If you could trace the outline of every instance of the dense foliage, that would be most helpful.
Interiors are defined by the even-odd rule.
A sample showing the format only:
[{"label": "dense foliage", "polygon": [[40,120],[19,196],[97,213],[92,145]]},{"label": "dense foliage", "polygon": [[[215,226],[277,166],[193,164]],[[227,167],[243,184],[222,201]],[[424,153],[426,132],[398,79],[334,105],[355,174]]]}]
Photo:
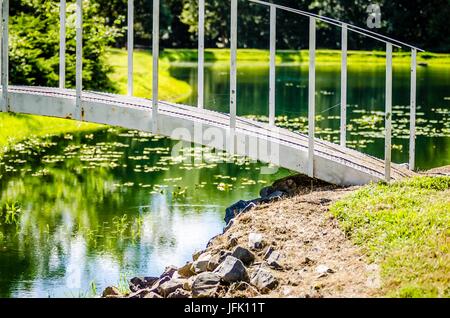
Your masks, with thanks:
[{"label": "dense foliage", "polygon": [[[59,0],[18,0],[10,2],[11,18],[10,22],[11,44],[10,60],[11,78],[15,84],[56,86],[58,82],[59,54]],[[373,0],[381,6],[381,28],[376,31],[416,45],[430,51],[450,52],[450,28],[447,27],[446,20],[450,15],[450,0]],[[111,69],[105,61],[105,49],[111,45],[122,47],[126,42],[125,32],[126,24],[127,0],[84,0],[84,19],[83,80],[86,89],[114,90],[114,88],[107,76]],[[161,0],[161,47],[196,48],[198,1],[187,0]],[[310,11],[339,19],[357,25],[366,27],[368,0],[272,0],[278,4]],[[239,47],[250,48],[267,48],[269,39],[269,13],[267,7],[239,0]],[[206,47],[229,47],[229,1],[219,0],[206,0]],[[277,48],[282,49],[294,49],[305,48],[308,43],[308,19],[279,10],[277,18]],[[135,0],[135,25],[137,46],[150,46],[152,26],[152,0]],[[67,87],[74,87],[75,75],[75,0],[69,0],[67,11]],[[332,26],[318,23],[318,47],[338,48],[340,44],[339,30]],[[350,49],[366,49],[383,48],[382,44],[351,34]]]},{"label": "dense foliage", "polygon": [[[25,0],[11,2],[10,33],[10,77],[13,84],[57,86],[59,81],[59,1]],[[84,1],[84,9],[83,24],[84,28],[83,51],[83,83],[85,89],[114,90],[113,85],[108,78],[108,74],[111,70],[105,60],[105,51],[108,45],[114,42],[116,37],[122,32],[119,27],[105,23],[105,18],[99,15],[100,8],[98,4],[91,1]],[[72,88],[75,84],[75,3],[68,3],[67,12],[67,52],[66,85]]]},{"label": "dense foliage", "polygon": [[[298,9],[306,10],[324,15],[366,28],[366,22],[368,17],[367,8],[369,4],[379,4],[381,9],[381,28],[375,31],[418,46],[430,51],[450,52],[450,30],[447,26],[447,20],[450,15],[450,0],[314,0],[264,0]],[[196,46],[197,18],[198,2],[194,0],[161,0],[161,34],[163,47],[191,48]],[[239,47],[268,48],[269,14],[266,7],[239,0]],[[207,47],[221,47],[229,45],[229,24],[230,0],[206,0]],[[308,42],[308,20],[291,13],[279,12],[277,20],[278,47],[282,49],[289,48],[305,48]],[[136,39],[138,44],[149,46],[152,23],[152,0],[134,0],[136,9]],[[338,47],[340,39],[339,30],[332,26],[321,23],[318,27],[318,47]],[[127,0],[91,0],[101,4],[103,10],[99,13],[108,18],[121,16],[125,22]],[[352,34],[350,41],[350,48],[361,49],[383,48],[379,45],[374,47],[374,41]],[[120,44],[124,43],[124,38]]]}]

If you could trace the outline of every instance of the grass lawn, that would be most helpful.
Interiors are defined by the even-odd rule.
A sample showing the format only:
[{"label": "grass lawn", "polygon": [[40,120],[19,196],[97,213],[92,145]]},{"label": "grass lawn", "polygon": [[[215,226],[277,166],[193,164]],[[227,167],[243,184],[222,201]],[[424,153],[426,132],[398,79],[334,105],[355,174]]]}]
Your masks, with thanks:
[{"label": "grass lawn", "polygon": [[450,177],[418,177],[389,185],[381,184],[374,184],[363,187],[355,193],[333,205],[330,212],[338,219],[342,228],[352,241],[361,247],[368,256],[370,260],[380,265],[383,285],[382,290],[387,296],[402,297],[450,297]]},{"label": "grass lawn", "polygon": [[[348,63],[385,63],[385,52],[381,51],[348,51]],[[165,49],[160,58],[172,62],[179,61],[197,61],[197,51],[193,49]],[[277,63],[285,62],[290,63],[297,63],[308,62],[309,58],[309,50],[296,51],[292,50],[277,50]],[[253,62],[257,61],[264,62],[269,61],[269,50],[247,49],[239,49],[237,56],[238,61],[244,61]],[[417,63],[425,63],[429,65],[450,65],[450,54],[442,54],[425,52],[418,54]],[[341,52],[338,50],[319,50],[316,51],[316,59],[318,63],[340,63],[341,59]],[[229,49],[205,49],[205,60],[211,62],[229,61]],[[397,64],[410,64],[410,52],[395,52],[393,58],[393,62]]]},{"label": "grass lawn", "polygon": [[[144,50],[135,50],[134,55],[134,96],[141,97],[150,98],[152,93],[152,56],[150,51]],[[185,82],[176,79],[170,76],[169,71],[169,63],[165,60],[161,60],[159,68],[159,95],[161,100],[180,102],[189,97],[192,92],[191,86]],[[113,73],[110,77],[117,86],[120,94],[127,94],[127,83],[128,79],[127,74],[127,50],[109,48],[107,55],[107,60],[114,69]]]}]

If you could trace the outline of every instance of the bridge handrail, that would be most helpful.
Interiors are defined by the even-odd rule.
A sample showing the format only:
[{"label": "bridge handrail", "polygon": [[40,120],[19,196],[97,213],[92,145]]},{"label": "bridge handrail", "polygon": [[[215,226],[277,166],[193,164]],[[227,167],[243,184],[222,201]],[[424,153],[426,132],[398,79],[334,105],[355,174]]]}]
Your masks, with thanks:
[{"label": "bridge handrail", "polygon": [[[392,124],[392,69],[393,47],[400,47],[399,44],[411,48],[410,130],[409,169],[414,170],[416,106],[416,84],[417,64],[416,59],[417,51],[424,51],[416,47],[374,32],[334,19],[308,12],[258,0],[241,0],[270,7],[270,47],[269,114],[269,127],[275,127],[276,102],[275,94],[276,82],[276,16],[277,10],[289,11],[309,18],[309,70],[308,105],[308,136],[309,140],[308,155],[308,174],[314,178],[315,89],[316,71],[315,57],[316,53],[316,19],[340,27],[342,32],[341,49],[341,107],[340,142],[342,147],[346,147],[347,119],[347,61],[348,31],[358,33],[386,44],[386,82],[385,105],[385,178],[388,182],[391,178],[391,146]],[[238,0],[231,0],[230,71],[230,140],[234,140],[234,135],[236,124],[237,96],[237,40]],[[8,66],[9,52],[9,0],[2,0],[1,5],[2,20],[1,61],[1,77],[2,93],[0,107],[0,111],[8,111],[8,98],[9,70]],[[152,56],[153,60],[152,85],[152,131],[157,134],[158,100],[159,27],[160,0],[153,0]],[[83,0],[76,0],[76,105],[77,113],[74,118],[81,119],[83,110],[82,97],[83,93],[82,72],[82,35],[83,29],[82,20]],[[204,102],[205,0],[198,0],[198,96],[197,107],[204,108]],[[128,0],[128,30],[127,34],[128,64],[128,95],[133,96],[134,4],[134,0]],[[60,80],[59,87],[63,89],[65,85],[66,15],[66,0],[60,0]],[[229,142],[232,147],[229,151],[234,152],[234,143]]]},{"label": "bridge handrail", "polygon": [[381,34],[358,26],[325,16],[313,13],[298,9],[296,9],[281,5],[258,0],[247,0],[250,2],[262,5],[268,6],[272,6],[282,10],[294,13],[308,17],[314,17],[317,19],[332,25],[340,27],[346,26],[352,31],[366,36],[379,41],[386,43],[390,43],[399,48],[402,47],[393,43],[396,43],[405,46],[409,48],[418,50],[423,52],[424,50],[412,45],[403,42]]}]

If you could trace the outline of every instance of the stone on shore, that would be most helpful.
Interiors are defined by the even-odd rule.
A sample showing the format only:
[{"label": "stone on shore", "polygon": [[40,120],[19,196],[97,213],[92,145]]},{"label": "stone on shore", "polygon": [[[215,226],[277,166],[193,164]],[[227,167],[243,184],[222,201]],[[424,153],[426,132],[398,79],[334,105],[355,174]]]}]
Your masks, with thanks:
[{"label": "stone on shore", "polygon": [[207,252],[202,254],[201,254],[196,261],[194,261],[190,270],[197,274],[200,273],[207,271],[208,264],[212,256],[209,252]]},{"label": "stone on shore", "polygon": [[130,279],[129,284],[129,288],[131,292],[136,292],[142,289],[148,288],[152,287],[155,282],[160,278],[157,277],[134,277]]},{"label": "stone on shore", "polygon": [[149,290],[151,289],[145,288],[147,289],[143,289],[139,290],[136,292],[129,295],[128,298],[144,298],[150,293],[155,291]]},{"label": "stone on shore", "polygon": [[178,272],[177,272],[179,276],[184,278],[188,278],[196,274],[192,271],[192,265],[194,264],[189,262],[185,264],[185,265],[178,269]]},{"label": "stone on shore", "polygon": [[172,298],[177,299],[184,298],[188,298],[190,297],[190,293],[186,291],[181,288],[178,288],[177,290],[171,293],[166,297],[168,298]]},{"label": "stone on shore", "polygon": [[252,273],[250,281],[251,284],[256,287],[259,291],[263,293],[267,293],[278,286],[278,282],[276,278],[267,270],[262,268],[258,269]]},{"label": "stone on shore", "polygon": [[107,298],[114,298],[120,296],[121,294],[117,287],[111,286],[107,287],[106,287],[102,294],[102,297]]},{"label": "stone on shore", "polygon": [[321,264],[316,267],[316,272],[319,274],[323,274],[334,273],[334,270],[333,270],[326,265],[322,264]]},{"label": "stone on shore", "polygon": [[167,266],[164,271],[159,278],[168,277],[172,278],[175,273],[176,271],[177,273],[177,267],[176,267],[172,265],[171,266]]},{"label": "stone on shore", "polygon": [[192,296],[195,298],[211,298],[216,296],[220,283],[221,277],[214,273],[209,272],[205,272],[196,276],[194,281],[192,285]]},{"label": "stone on shore", "polygon": [[280,263],[281,255],[278,251],[272,251],[266,260],[269,266],[275,269],[282,269],[282,267]]},{"label": "stone on shore", "polygon": [[165,282],[158,287],[158,293],[164,297],[166,297],[170,294],[174,292],[178,289],[181,288],[182,290],[184,282],[184,281],[176,279],[173,279],[166,282]]},{"label": "stone on shore", "polygon": [[241,246],[237,246],[234,250],[232,254],[232,256],[240,260],[246,265],[248,266],[249,265],[255,260],[255,255],[249,250]]},{"label": "stone on shore", "polygon": [[258,250],[262,248],[263,246],[263,238],[262,234],[258,233],[250,233],[248,237],[249,245],[250,248],[254,250]]},{"label": "stone on shore", "polygon": [[154,292],[150,291],[150,292],[143,297],[143,298],[152,299],[156,299],[163,298],[162,296]]},{"label": "stone on shore", "polygon": [[242,261],[232,256],[227,256],[225,260],[218,266],[214,272],[216,274],[226,283],[230,283],[242,281],[249,281],[248,273]]},{"label": "stone on shore", "polygon": [[209,271],[213,271],[224,261],[226,257],[232,254],[230,251],[225,250],[221,250],[219,253],[212,256],[208,264],[207,269]]}]

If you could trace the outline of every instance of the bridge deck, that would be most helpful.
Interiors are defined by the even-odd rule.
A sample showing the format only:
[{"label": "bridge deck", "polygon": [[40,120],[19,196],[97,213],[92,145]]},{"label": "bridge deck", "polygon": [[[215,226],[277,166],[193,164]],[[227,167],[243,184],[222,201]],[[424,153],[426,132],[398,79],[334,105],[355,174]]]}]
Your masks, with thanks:
[{"label": "bridge deck", "polygon": [[[322,180],[343,185],[364,184],[369,182],[384,180],[384,161],[332,143],[316,139],[314,155],[315,165],[315,175]],[[248,119],[238,117],[235,132],[235,142],[239,145],[240,140],[247,139],[247,144],[242,146],[241,150],[233,148],[237,154],[251,156],[250,151],[249,141],[258,142],[264,141],[279,149],[279,162],[274,162],[273,157],[267,154],[258,154],[256,159],[265,162],[269,162],[302,173],[306,173],[308,164],[308,139],[306,135],[281,128],[274,129],[267,124]],[[83,92],[83,110],[81,115],[81,120],[152,132],[152,104],[151,100],[112,94],[92,92]],[[159,105],[158,118],[158,133],[173,138],[210,145],[210,138],[201,135],[200,139],[183,135],[173,134],[176,129],[182,127],[194,137],[196,127],[201,126],[202,131],[213,129],[229,135],[229,115],[190,106],[160,101]],[[65,118],[77,119],[75,102],[76,90],[40,87],[9,86],[9,111],[14,112]],[[391,172],[393,180],[413,175],[410,171],[394,164]],[[222,141],[213,146],[218,149],[229,150],[229,141]]]}]

